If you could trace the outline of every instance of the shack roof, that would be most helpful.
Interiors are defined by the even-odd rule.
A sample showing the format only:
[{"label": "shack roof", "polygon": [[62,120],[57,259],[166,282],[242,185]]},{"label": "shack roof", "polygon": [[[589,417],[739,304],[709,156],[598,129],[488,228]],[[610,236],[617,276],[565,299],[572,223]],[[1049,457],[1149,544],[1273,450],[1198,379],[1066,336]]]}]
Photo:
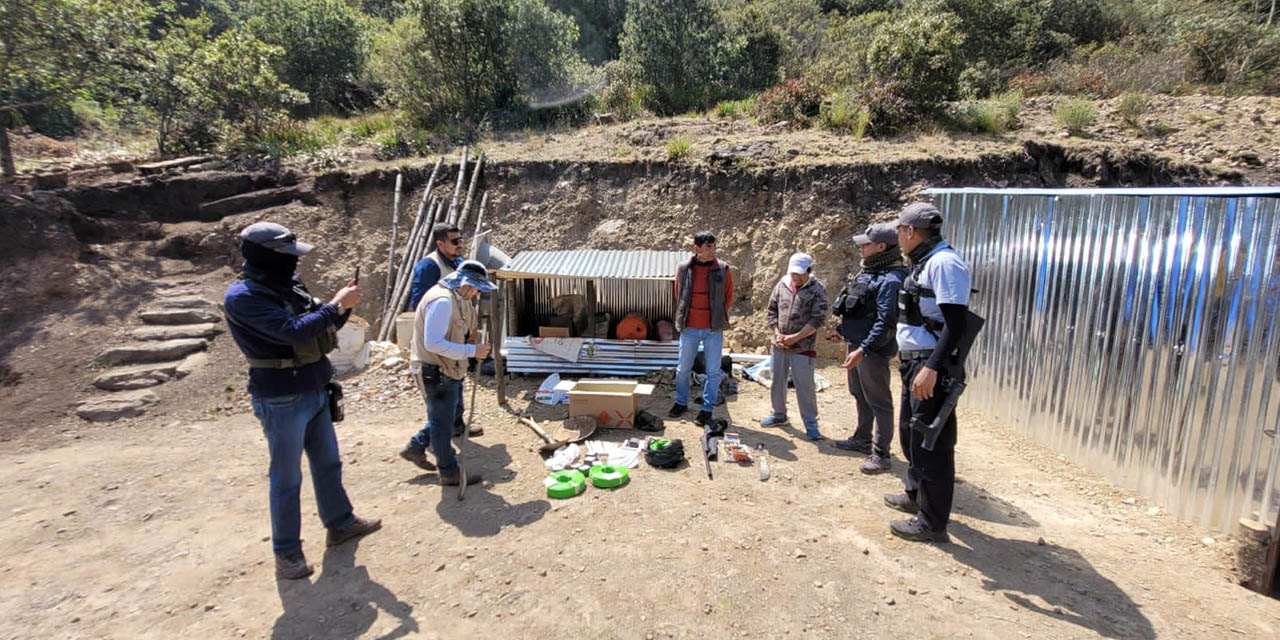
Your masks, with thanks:
[{"label": "shack roof", "polygon": [[625,250],[575,250],[553,251],[530,250],[519,253],[504,267],[495,271],[496,277],[504,279],[537,278],[597,278],[643,280],[658,280],[673,279],[679,264],[690,259],[691,253],[679,251]]}]

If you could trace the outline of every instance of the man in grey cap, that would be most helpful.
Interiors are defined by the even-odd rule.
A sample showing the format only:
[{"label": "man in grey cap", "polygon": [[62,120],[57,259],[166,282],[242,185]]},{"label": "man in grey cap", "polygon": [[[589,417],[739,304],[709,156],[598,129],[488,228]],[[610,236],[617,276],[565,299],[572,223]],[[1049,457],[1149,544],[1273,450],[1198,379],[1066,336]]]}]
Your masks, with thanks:
[{"label": "man in grey cap", "polygon": [[901,377],[904,385],[899,416],[899,435],[909,464],[904,493],[885,495],[887,506],[913,515],[910,519],[892,521],[890,527],[892,534],[908,540],[942,542],[950,541],[946,531],[952,506],[955,477],[954,455],[957,433],[955,413],[951,413],[932,450],[923,448],[923,434],[911,428],[912,417],[924,424],[931,424],[938,415],[945,397],[955,349],[966,330],[971,282],[969,267],[960,256],[941,236],[943,216],[931,203],[911,204],[901,212],[897,225],[899,243],[908,258],[910,270],[903,287],[897,332]]},{"label": "man in grey cap", "polygon": [[789,376],[794,382],[799,410],[807,438],[817,441],[823,438],[819,429],[815,379],[816,335],[829,313],[829,304],[825,287],[812,273],[813,259],[806,253],[795,253],[789,258],[788,273],[774,287],[767,310],[767,324],[774,331],[771,364],[771,399],[772,413],[761,420],[762,427],[779,427],[787,425],[786,400]]},{"label": "man in grey cap", "polygon": [[[457,270],[444,277],[424,295],[415,312],[414,330],[411,340],[411,366],[428,410],[428,423],[430,430],[430,446],[435,455],[441,485],[456,486],[462,481],[462,470],[453,451],[451,436],[461,435],[462,423],[456,415],[459,406],[469,357],[484,360],[492,350],[488,344],[469,344],[468,336],[472,335],[477,325],[477,312],[473,302],[481,293],[495,290],[496,286],[487,279],[487,270],[481,262],[468,260],[459,265]],[[466,485],[478,484],[483,479],[479,473],[467,473]]]},{"label": "man in grey cap", "polygon": [[833,308],[833,313],[841,318],[840,327],[829,332],[828,339],[845,341],[847,345],[846,369],[849,392],[854,396],[858,413],[857,428],[848,439],[834,442],[837,448],[864,453],[870,456],[859,468],[865,474],[885,473],[891,469],[890,449],[894,431],[893,401],[890,388],[889,360],[897,353],[896,332],[899,293],[907,272],[898,244],[896,223],[883,223],[869,226],[864,233],[852,238],[862,254],[861,270],[846,283]]},{"label": "man in grey cap", "polygon": [[261,222],[246,227],[240,235],[244,267],[239,277],[227,288],[223,305],[231,334],[250,366],[248,387],[254,412],[262,424],[270,452],[269,487],[272,534],[278,578],[301,579],[313,573],[303,554],[300,536],[301,457],[304,451],[308,457],[319,515],[327,530],[327,546],[333,546],[380,529],[381,520],[356,517],[342,483],[341,462],[326,388],[335,373],[325,354],[336,346],[336,331],[346,323],[352,308],[361,301],[361,291],[354,280],[338,291],[328,304],[313,298],[295,274],[299,258],[312,250],[312,245],[297,241],[295,235],[280,224]]}]

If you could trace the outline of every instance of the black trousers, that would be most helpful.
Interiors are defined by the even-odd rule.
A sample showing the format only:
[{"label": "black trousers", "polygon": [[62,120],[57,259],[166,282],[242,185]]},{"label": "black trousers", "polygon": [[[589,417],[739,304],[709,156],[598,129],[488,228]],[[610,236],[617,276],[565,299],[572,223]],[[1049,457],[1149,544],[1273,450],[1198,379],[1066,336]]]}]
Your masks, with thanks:
[{"label": "black trousers", "polygon": [[903,387],[899,416],[899,438],[908,466],[905,491],[918,505],[918,518],[929,530],[945,531],[951,513],[955,480],[955,448],[957,437],[957,424],[954,411],[948,418],[932,452],[922,447],[924,435],[909,426],[913,417],[927,424],[935,420],[945,396],[941,371],[931,399],[917,400],[911,396],[911,384],[916,375],[925,365],[926,359],[903,360],[899,366]]}]

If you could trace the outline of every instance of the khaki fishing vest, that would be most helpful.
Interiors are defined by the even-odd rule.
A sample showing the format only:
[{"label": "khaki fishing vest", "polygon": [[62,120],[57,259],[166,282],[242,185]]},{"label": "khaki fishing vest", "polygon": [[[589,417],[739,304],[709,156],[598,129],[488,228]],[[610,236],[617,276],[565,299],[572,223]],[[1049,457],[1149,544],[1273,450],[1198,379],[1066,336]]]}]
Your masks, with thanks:
[{"label": "khaki fishing vest", "polygon": [[443,373],[454,379],[461,380],[465,378],[467,366],[467,359],[451,360],[429,351],[425,347],[425,323],[428,305],[434,300],[446,298],[452,301],[452,314],[445,338],[449,341],[456,343],[466,343],[467,334],[476,326],[476,315],[472,304],[461,297],[456,290],[451,290],[437,284],[425,294],[415,310],[414,331],[411,340],[411,363],[416,367],[422,364],[432,364],[438,366]]}]

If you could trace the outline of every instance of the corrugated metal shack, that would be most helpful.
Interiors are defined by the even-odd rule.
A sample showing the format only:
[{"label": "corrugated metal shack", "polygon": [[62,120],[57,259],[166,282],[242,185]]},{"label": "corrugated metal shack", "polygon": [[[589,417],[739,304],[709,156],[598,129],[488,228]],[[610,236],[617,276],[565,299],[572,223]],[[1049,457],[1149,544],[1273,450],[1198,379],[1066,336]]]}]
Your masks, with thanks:
[{"label": "corrugated metal shack", "polygon": [[974,268],[974,308],[988,320],[970,363],[972,385],[962,403],[1011,423],[1079,463],[1149,497],[1184,521],[1231,532],[1238,517],[1276,523],[1280,492],[1280,445],[1276,438],[1280,408],[1280,188],[1171,188],[1070,190],[930,189],[946,219],[946,236]]},{"label": "corrugated metal shack", "polygon": [[688,252],[662,251],[567,250],[563,251],[524,251],[515,256],[510,263],[494,273],[503,289],[503,309],[500,313],[509,334],[502,337],[501,357],[506,371],[521,373],[567,372],[585,374],[636,375],[663,368],[675,368],[679,343],[650,340],[616,340],[593,336],[585,340],[575,363],[539,351],[532,345],[540,326],[548,324],[552,317],[552,300],[561,295],[574,294],[585,296],[588,318],[594,318],[598,311],[608,312],[615,321],[626,313],[639,312],[651,321],[674,318],[675,306],[672,283],[677,266],[691,256]]}]

